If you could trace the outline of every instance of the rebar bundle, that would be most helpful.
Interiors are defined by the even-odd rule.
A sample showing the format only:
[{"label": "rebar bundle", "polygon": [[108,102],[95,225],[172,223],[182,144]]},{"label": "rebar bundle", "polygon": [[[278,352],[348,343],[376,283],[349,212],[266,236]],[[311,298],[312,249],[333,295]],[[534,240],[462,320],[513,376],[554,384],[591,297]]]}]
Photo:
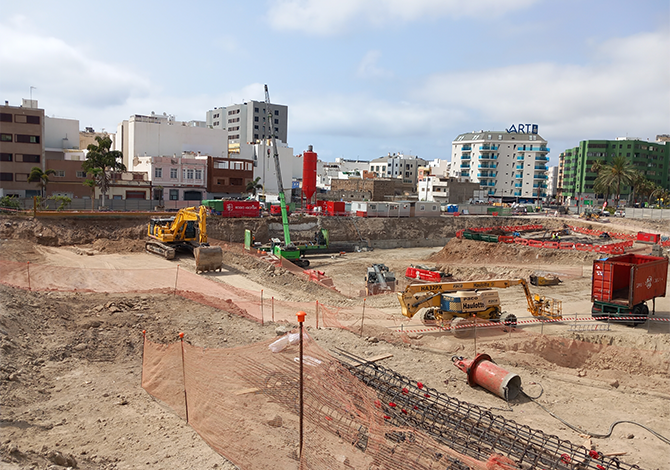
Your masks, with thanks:
[{"label": "rebar bundle", "polygon": [[462,454],[486,461],[492,454],[501,454],[515,461],[519,468],[551,470],[582,470],[639,469],[637,465],[626,464],[613,457],[607,457],[600,453],[507,419],[475,405],[448,396],[391,370],[341,351],[348,360],[345,364],[351,373],[378,393],[380,406],[391,423],[425,432],[435,439]]}]

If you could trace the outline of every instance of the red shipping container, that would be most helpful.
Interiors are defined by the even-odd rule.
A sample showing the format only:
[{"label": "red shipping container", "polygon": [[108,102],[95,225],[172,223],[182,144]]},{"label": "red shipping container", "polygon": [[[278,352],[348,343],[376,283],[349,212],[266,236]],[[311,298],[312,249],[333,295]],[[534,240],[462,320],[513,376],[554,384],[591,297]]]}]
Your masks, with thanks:
[{"label": "red shipping container", "polygon": [[665,297],[667,280],[668,264],[668,258],[631,254],[602,259],[594,260],[592,279],[592,301],[615,303],[631,308],[645,301],[658,297]]},{"label": "red shipping container", "polygon": [[328,201],[326,210],[328,215],[333,216],[339,216],[345,214],[345,203],[341,201]]},{"label": "red shipping container", "polygon": [[653,243],[659,243],[660,241],[660,234],[656,234],[643,232],[638,232],[637,236],[637,240],[639,241]]},{"label": "red shipping container", "polygon": [[260,217],[260,203],[257,201],[246,201],[224,200],[221,213],[222,217]]}]

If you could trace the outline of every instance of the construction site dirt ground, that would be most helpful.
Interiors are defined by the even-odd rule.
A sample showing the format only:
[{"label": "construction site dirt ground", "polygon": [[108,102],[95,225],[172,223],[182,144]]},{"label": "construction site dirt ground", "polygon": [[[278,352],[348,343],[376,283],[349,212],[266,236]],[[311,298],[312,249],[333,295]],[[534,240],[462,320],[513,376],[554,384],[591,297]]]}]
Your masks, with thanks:
[{"label": "construction site dirt ground", "polygon": [[[230,247],[224,251],[224,271],[203,276],[229,288],[264,294],[264,298],[310,306],[318,301],[324,311],[360,312],[362,318],[346,317],[347,329],[315,327],[316,307],[305,308],[309,333],[325,351],[342,349],[367,359],[391,353],[381,364],[456,398],[479,405],[516,422],[582,445],[589,435],[609,434],[611,423],[632,420],[670,439],[670,297],[657,299],[655,320],[635,327],[611,323],[608,330],[592,331],[574,327],[590,323],[576,320],[589,316],[591,263],[595,255],[452,239],[444,247],[396,249],[312,256],[310,266],[332,278],[335,289],[328,289]],[[37,469],[73,466],[84,469],[236,468],[208,446],[186,423],[141,388],[143,329],[153,342],[173,343],[183,331],[189,343],[209,348],[227,348],[275,338],[277,325],[266,317],[264,325],[237,315],[234,308],[216,308],[168,294],[45,292],[0,285],[0,391],[1,469]],[[563,301],[563,323],[522,323],[513,331],[485,328],[471,338],[457,339],[450,333],[425,328],[418,318],[405,319],[394,294],[363,297],[365,270],[373,263],[385,263],[400,280],[409,264],[438,265],[458,280],[526,277],[535,272],[555,273],[564,281],[558,286],[530,288],[534,292]],[[179,264],[181,270],[194,271],[193,260],[184,255],[171,262],[143,252],[143,241],[133,234],[113,240],[102,236],[86,244],[38,243],[28,236],[11,236],[30,226],[16,219],[4,217],[0,259],[42,265],[104,270],[114,277],[114,271],[166,269]],[[616,426],[609,437],[587,442],[604,454],[620,453],[619,460],[648,469],[668,469],[670,448],[647,429],[626,422]],[[523,391],[538,399],[519,398],[509,403],[481,388],[467,386],[465,374],[452,365],[452,356],[474,357],[478,353],[487,353],[502,367],[521,376]],[[530,320],[522,288],[500,289],[502,309],[516,314],[520,320]],[[651,230],[659,228],[626,220],[621,230]],[[285,445],[286,455],[295,452],[297,443]],[[639,253],[649,252],[649,245],[635,245]],[[578,433],[565,423],[584,430]],[[53,232],[68,230],[61,226]]]}]

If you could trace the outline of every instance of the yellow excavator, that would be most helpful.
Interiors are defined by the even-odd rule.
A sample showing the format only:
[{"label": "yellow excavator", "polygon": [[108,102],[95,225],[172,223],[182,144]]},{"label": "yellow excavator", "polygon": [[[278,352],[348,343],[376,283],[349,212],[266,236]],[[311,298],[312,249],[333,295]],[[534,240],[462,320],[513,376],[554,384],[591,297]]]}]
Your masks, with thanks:
[{"label": "yellow excavator", "polygon": [[[397,294],[404,316],[411,318],[423,309],[421,320],[427,325],[450,322],[452,327],[462,327],[473,315],[480,319],[497,322],[512,327],[516,326],[516,315],[501,311],[498,293],[494,288],[505,288],[522,285],[528,304],[528,310],[533,316],[557,319],[562,319],[562,305],[561,301],[531,294],[527,282],[523,279],[495,279],[491,280],[452,282],[421,284],[409,284],[404,291]],[[468,329],[454,329],[454,334],[464,336],[470,333]]]},{"label": "yellow excavator", "polygon": [[165,257],[167,259],[174,259],[177,250],[184,250],[192,252],[196,261],[196,272],[221,270],[223,259],[221,247],[208,245],[207,238],[206,222],[207,214],[206,206],[184,208],[178,211],[176,215],[171,217],[160,217],[152,218],[148,226],[148,239],[145,244],[146,251]]}]

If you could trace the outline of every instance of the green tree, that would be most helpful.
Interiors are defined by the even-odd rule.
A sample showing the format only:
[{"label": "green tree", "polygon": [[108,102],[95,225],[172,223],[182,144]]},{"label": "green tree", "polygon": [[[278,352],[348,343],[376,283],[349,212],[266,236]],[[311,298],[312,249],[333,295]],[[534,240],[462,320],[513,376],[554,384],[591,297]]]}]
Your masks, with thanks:
[{"label": "green tree", "polygon": [[631,204],[635,203],[638,197],[647,197],[656,189],[657,185],[653,182],[645,177],[643,173],[636,170],[632,180],[631,185],[632,191],[630,200]]},{"label": "green tree", "polygon": [[247,192],[255,196],[257,193],[257,191],[263,188],[263,185],[259,183],[260,179],[262,178],[258,177],[253,180],[248,182],[246,186],[246,192]]},{"label": "green tree", "polygon": [[630,185],[633,179],[635,171],[630,161],[622,156],[615,156],[611,164],[607,163],[603,164],[594,183],[594,189],[597,185],[600,188],[610,188],[610,190],[616,197],[616,207],[618,207],[621,194],[622,186]]},{"label": "green tree", "polygon": [[97,186],[97,179],[99,175],[102,171],[100,168],[93,168],[87,172],[93,178],[87,179],[82,184],[90,188],[91,192],[91,202],[92,200],[91,210],[95,210],[95,189]]},{"label": "green tree", "polygon": [[[114,171],[125,171],[127,167],[122,163],[123,157],[122,151],[110,150],[112,142],[110,136],[101,137],[96,135],[97,144],[90,144],[87,148],[88,152],[86,157],[86,161],[82,164],[82,169],[88,173],[93,175],[96,186],[100,188],[102,195],[102,207],[105,207],[105,197],[109,187],[110,176],[109,172]],[[94,172],[95,169],[101,170],[98,172]]]},{"label": "green tree", "polygon": [[36,182],[40,186],[42,198],[46,197],[46,189],[49,182],[49,175],[55,174],[55,170],[51,169],[47,169],[46,171],[42,171],[42,169],[38,167],[33,167],[31,170],[27,182]]}]

